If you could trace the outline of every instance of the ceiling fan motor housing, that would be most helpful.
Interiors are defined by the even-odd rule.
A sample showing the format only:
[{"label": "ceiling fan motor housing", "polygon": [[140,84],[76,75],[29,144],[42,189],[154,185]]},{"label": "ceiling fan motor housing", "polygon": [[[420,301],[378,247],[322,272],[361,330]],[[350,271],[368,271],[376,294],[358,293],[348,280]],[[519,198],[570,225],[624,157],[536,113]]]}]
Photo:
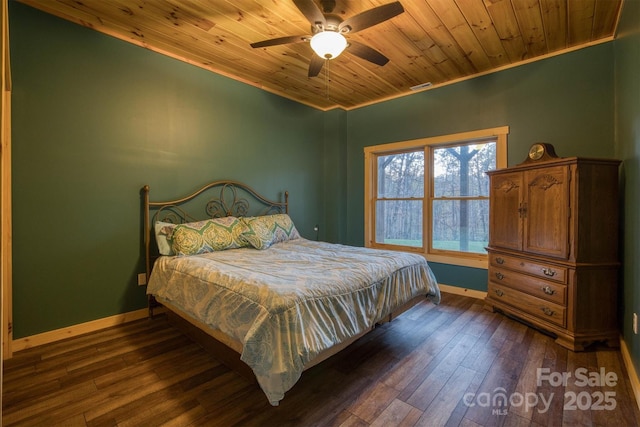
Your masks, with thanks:
[{"label": "ceiling fan motor housing", "polygon": [[326,14],[325,17],[325,23],[316,22],[311,28],[313,34],[315,34],[324,31],[331,31],[345,33],[349,31],[350,27],[346,26],[348,28],[345,32],[345,28],[339,30],[339,25],[344,21],[340,16],[332,14]]}]

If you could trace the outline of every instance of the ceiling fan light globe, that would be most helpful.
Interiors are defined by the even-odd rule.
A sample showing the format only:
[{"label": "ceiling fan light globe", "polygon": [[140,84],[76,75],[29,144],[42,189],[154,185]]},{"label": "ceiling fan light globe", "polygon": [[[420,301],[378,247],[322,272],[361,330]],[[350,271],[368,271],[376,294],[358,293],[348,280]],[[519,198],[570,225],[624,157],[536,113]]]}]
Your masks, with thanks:
[{"label": "ceiling fan light globe", "polygon": [[310,42],[311,46],[315,53],[322,58],[329,59],[335,58],[341,54],[347,46],[347,41],[343,35],[334,31],[325,31],[314,34]]}]

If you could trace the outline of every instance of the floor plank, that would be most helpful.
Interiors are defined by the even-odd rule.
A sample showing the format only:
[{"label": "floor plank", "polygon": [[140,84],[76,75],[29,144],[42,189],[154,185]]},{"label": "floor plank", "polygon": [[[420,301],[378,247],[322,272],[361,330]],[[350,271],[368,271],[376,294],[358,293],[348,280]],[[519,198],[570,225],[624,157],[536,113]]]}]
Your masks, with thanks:
[{"label": "floor plank", "polygon": [[[619,349],[597,348],[576,354],[557,345],[552,338],[500,314],[485,310],[481,300],[444,293],[440,306],[424,301],[394,320],[379,327],[337,355],[306,371],[278,407],[270,406],[258,385],[226,367],[211,352],[204,350],[160,316],[128,323],[87,335],[21,351],[4,364],[3,426],[224,426],[338,426],[346,427],[481,426],[639,426],[640,415]],[[617,379],[604,384],[582,385],[579,374],[596,375],[605,371]],[[557,384],[540,377],[539,368],[551,375],[568,375],[567,381]],[[597,408],[600,396],[607,396],[607,407]]]}]

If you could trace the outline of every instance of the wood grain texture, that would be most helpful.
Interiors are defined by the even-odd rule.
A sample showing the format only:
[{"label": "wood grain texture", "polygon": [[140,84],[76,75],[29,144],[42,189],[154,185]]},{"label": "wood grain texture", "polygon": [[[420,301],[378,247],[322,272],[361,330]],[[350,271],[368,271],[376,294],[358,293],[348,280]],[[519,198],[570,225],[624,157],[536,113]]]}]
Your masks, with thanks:
[{"label": "wood grain texture", "polygon": [[603,341],[613,346],[619,346],[618,311],[618,187],[617,178],[620,161],[608,159],[584,159],[574,157],[525,162],[509,168],[490,172],[490,230],[488,251],[490,260],[488,292],[486,300],[489,305],[555,334],[559,343],[577,352],[594,342]]},{"label": "wood grain texture", "polygon": [[[410,87],[429,82],[435,87],[456,81],[613,39],[623,0],[401,0],[405,12],[385,22],[348,35],[348,39],[371,46],[391,60],[384,66],[375,65],[346,52],[326,65],[316,78],[306,77],[312,52],[307,42],[253,49],[249,44],[273,38],[311,34],[310,24],[291,0],[274,0],[267,2],[252,0],[175,0],[161,1],[127,0],[19,0],[24,3],[62,18],[126,41],[323,110],[339,107],[347,110],[412,93]],[[370,9],[391,2],[383,0],[336,0],[335,14],[343,20]]]},{"label": "wood grain texture", "polygon": [[[401,426],[578,425],[638,425],[640,417],[620,352],[606,348],[576,354],[557,345],[552,338],[513,320],[484,309],[482,300],[445,293],[439,306],[423,301],[392,321],[377,328],[340,353],[307,371],[278,407],[271,407],[258,386],[216,360],[212,354],[197,345],[159,315],[153,320],[139,320],[82,336],[17,352],[5,365],[2,425],[125,426],[159,425],[176,426]],[[537,368],[547,368],[552,372],[574,372],[581,367],[592,373],[603,369],[616,375],[616,385],[581,387],[572,377],[566,385],[552,386],[546,380],[538,385]],[[497,408],[469,404],[470,396],[493,395],[502,388],[507,395],[533,393],[544,396],[551,402],[547,411],[540,402],[537,406],[510,405]],[[590,394],[606,391],[614,394],[616,406],[613,410],[563,410],[565,392]]]}]

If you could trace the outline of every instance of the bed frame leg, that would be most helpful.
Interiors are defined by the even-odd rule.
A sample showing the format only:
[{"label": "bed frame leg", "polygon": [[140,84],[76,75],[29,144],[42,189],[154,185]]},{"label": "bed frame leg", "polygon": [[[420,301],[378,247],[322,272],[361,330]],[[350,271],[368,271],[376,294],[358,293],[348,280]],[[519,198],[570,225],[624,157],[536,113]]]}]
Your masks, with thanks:
[{"label": "bed frame leg", "polygon": [[149,318],[152,319],[154,318],[154,309],[158,304],[155,299],[152,295],[149,295],[148,298],[148,306]]}]

